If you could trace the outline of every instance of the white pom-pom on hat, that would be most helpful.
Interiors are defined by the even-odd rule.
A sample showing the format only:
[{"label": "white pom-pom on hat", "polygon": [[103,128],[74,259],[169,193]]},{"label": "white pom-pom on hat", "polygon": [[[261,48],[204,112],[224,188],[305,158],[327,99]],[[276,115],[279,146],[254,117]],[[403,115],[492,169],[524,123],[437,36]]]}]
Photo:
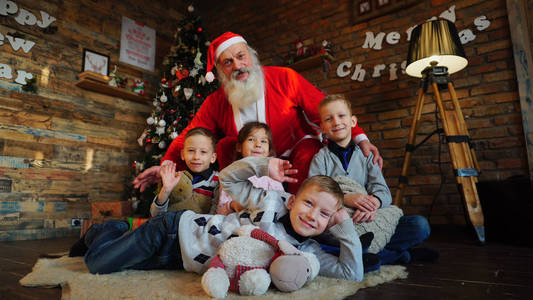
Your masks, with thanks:
[{"label": "white pom-pom on hat", "polygon": [[211,71],[207,73],[205,77],[206,81],[211,82],[213,82],[215,78],[214,73],[213,75],[213,71],[212,73]]}]

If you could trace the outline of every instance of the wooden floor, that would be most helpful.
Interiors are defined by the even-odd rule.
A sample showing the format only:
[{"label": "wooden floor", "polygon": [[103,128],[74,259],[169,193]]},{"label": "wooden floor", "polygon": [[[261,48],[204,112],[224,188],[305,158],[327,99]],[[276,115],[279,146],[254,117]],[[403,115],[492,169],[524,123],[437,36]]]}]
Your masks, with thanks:
[{"label": "wooden floor", "polygon": [[[476,239],[463,227],[434,228],[431,238],[423,245],[440,251],[441,257],[436,264],[414,264],[408,265],[409,278],[405,280],[399,280],[372,288],[363,289],[347,299],[392,299],[396,300],[411,299],[533,299],[533,248],[528,248],[492,243],[482,246],[477,245]],[[76,238],[57,239],[30,241],[0,242],[0,299],[61,299],[61,292],[59,288],[46,289],[42,288],[23,288],[17,281],[29,272],[41,253],[61,252],[67,250]]]}]

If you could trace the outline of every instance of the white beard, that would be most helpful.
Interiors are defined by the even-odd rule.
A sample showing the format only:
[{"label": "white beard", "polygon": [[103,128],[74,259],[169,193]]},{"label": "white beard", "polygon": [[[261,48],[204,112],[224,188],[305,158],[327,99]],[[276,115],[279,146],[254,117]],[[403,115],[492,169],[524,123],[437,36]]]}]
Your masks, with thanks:
[{"label": "white beard", "polygon": [[[257,60],[255,60],[252,68],[246,67],[232,72],[230,79],[222,72],[218,72],[221,83],[231,105],[239,109],[244,108],[260,100],[264,95],[264,78],[262,70]],[[235,78],[241,71],[249,71],[248,78],[244,81],[240,81]]]}]

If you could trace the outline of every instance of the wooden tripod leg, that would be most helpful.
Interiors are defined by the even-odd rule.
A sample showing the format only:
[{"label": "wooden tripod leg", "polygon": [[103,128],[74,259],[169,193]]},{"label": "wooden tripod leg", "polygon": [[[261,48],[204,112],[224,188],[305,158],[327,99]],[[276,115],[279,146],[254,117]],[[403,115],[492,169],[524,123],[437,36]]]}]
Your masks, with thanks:
[{"label": "wooden tripod leg", "polygon": [[[462,194],[468,214],[470,220],[476,231],[479,241],[485,243],[484,218],[475,183],[477,182],[477,174],[472,176],[466,175],[456,174],[457,183],[460,185]],[[432,84],[439,111],[442,121],[444,130],[447,137],[456,136],[462,136],[467,135],[466,126],[459,118],[457,110],[460,112],[460,107],[455,107],[455,111],[445,111],[443,103],[436,83]],[[454,171],[465,170],[474,170],[474,165],[469,146],[467,141],[461,142],[448,142],[449,151]]]},{"label": "wooden tripod leg", "polygon": [[[416,138],[416,134],[418,123],[420,120],[424,103],[424,90],[421,86],[417,93],[417,101],[415,110],[415,114],[412,122],[408,139],[408,145],[414,145]],[[401,173],[401,178],[407,178],[407,174],[411,156],[412,152],[406,148],[404,160]],[[393,204],[401,207],[401,200],[403,196],[403,191],[406,185],[406,182],[399,182],[395,198]]]},{"label": "wooden tripod leg", "polygon": [[[457,98],[453,84],[450,80],[448,83],[448,89],[457,115],[458,125],[459,130],[461,131],[463,135],[469,136],[468,130],[465,121],[459,102]],[[468,149],[471,153],[472,162],[474,166],[478,171],[479,172],[481,171],[479,165],[476,154],[473,148],[471,148],[469,144]]]}]

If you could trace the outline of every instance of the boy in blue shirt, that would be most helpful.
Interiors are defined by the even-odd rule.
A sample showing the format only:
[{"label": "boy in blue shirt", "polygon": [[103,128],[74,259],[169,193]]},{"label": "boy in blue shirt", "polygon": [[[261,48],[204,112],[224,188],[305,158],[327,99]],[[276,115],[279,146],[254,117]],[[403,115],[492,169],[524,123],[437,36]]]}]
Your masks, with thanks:
[{"label": "boy in blue shirt", "polygon": [[[358,194],[344,194],[344,205],[355,209],[352,218],[354,223],[371,222],[379,208],[389,206],[392,202],[391,194],[380,169],[378,165],[372,163],[372,154],[368,157],[364,156],[361,150],[354,142],[351,137],[351,129],[357,125],[357,117],[351,113],[351,103],[341,95],[330,95],[323,99],[319,106],[319,112],[321,123],[321,129],[328,139],[328,144],[315,155],[310,166],[309,176],[324,175],[334,178],[338,176],[345,176],[357,182],[366,189],[368,195]],[[425,248],[412,248],[429,238],[430,228],[428,223],[424,216],[402,216],[399,221],[396,230],[389,243],[378,254],[381,264],[406,263],[416,260],[433,261],[438,258],[438,252]]]}]

